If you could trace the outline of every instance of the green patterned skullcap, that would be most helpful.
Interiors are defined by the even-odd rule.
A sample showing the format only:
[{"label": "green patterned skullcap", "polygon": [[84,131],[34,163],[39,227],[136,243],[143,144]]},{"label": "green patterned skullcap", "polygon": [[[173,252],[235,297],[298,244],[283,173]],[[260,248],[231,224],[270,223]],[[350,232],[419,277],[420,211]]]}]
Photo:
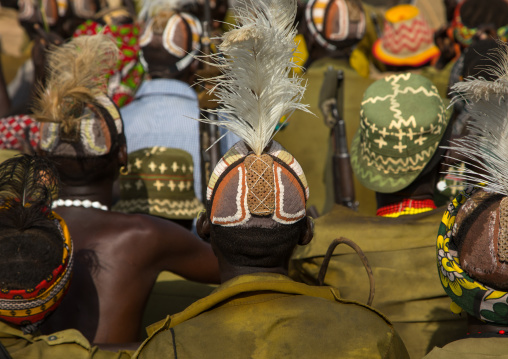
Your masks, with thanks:
[{"label": "green patterned skullcap", "polygon": [[194,166],[192,156],[187,152],[180,149],[160,147],[151,147],[138,150],[129,154],[128,169],[128,174],[120,176],[120,200],[115,206],[113,210],[126,213],[143,213],[176,220],[193,219],[203,207],[202,203],[196,198],[194,190]]},{"label": "green patterned skullcap", "polygon": [[361,104],[360,121],[360,126],[353,139],[351,147],[351,159],[353,171],[361,183],[368,188],[377,192],[388,193],[396,192],[406,187],[415,180],[432,158],[445,131],[449,120],[444,104],[435,86],[427,79],[419,75],[408,73],[389,76],[373,83],[366,91]]}]

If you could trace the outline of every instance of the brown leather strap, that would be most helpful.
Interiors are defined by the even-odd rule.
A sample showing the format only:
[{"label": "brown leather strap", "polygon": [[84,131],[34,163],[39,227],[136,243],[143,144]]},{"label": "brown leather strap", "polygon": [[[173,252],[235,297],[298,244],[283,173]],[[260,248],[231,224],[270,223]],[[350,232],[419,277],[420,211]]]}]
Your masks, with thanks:
[{"label": "brown leather strap", "polygon": [[370,307],[374,299],[375,289],[375,285],[373,273],[366,256],[359,246],[351,240],[343,237],[340,237],[332,241],[328,249],[321,266],[318,277],[318,284],[322,286],[324,284],[324,280],[330,260],[336,247],[340,244],[345,244],[349,246],[356,251],[362,262],[365,268],[369,278],[370,286],[369,297],[367,303]]}]

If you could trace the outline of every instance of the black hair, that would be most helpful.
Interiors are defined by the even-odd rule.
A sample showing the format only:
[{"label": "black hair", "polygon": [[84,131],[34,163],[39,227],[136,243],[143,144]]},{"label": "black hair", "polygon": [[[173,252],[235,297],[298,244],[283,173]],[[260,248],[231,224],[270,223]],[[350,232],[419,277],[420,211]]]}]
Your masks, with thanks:
[{"label": "black hair", "polygon": [[58,187],[58,178],[50,162],[40,157],[24,155],[11,158],[0,165],[0,245],[2,249],[0,253],[0,288],[12,290],[33,288],[52,273],[62,261],[63,247],[63,238],[55,219],[48,217],[51,210],[52,197],[56,195]]},{"label": "black hair", "polygon": [[307,228],[306,223],[306,217],[293,224],[287,225],[277,224],[271,228],[251,227],[247,228],[241,227],[228,227],[211,224],[211,237],[214,244],[220,251],[227,262],[233,265],[239,266],[271,268],[286,264],[289,260],[303,233]]},{"label": "black hair", "polygon": [[503,0],[491,0],[481,5],[475,0],[468,0],[461,5],[460,12],[461,20],[464,25],[470,28],[477,28],[484,25],[490,25],[497,29],[508,24],[508,4]]}]

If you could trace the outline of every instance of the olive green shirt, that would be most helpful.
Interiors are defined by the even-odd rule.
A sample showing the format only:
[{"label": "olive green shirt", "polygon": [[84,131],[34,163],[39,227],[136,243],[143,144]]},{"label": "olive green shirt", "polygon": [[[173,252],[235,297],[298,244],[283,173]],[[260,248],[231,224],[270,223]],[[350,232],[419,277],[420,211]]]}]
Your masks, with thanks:
[{"label": "olive green shirt", "polygon": [[449,344],[441,348],[434,348],[428,355],[423,358],[427,359],[447,359],[451,358],[468,359],[488,359],[492,358],[501,359],[508,359],[508,337],[496,337],[494,338],[469,338],[456,341]]},{"label": "olive green shirt", "polygon": [[241,358],[353,358],[408,358],[407,352],[400,338],[387,319],[369,307],[340,299],[336,290],[330,287],[315,287],[295,282],[280,274],[258,273],[254,275],[244,275],[231,279],[216,289],[211,295],[196,302],[180,313],[174,315],[148,328],[149,336],[133,357],[140,358]]},{"label": "olive green shirt", "polygon": [[131,357],[129,351],[114,352],[101,350],[96,347],[92,347],[86,338],[78,331],[74,329],[70,329],[43,336],[36,336],[29,334],[25,334],[18,328],[0,320],[0,342],[7,350],[13,359],[65,359],[69,358],[76,359],[86,358],[101,359],[127,359]]},{"label": "olive green shirt", "polygon": [[[435,346],[442,346],[466,335],[466,320],[450,311],[451,300],[442,288],[438,274],[436,254],[436,242],[438,228],[445,210],[441,208],[421,214],[391,218],[372,216],[365,216],[341,206],[335,206],[331,212],[315,221],[315,236],[307,246],[298,247],[291,261],[290,277],[309,284],[315,283],[322,262],[329,245],[334,238],[343,237],[353,240],[365,252],[373,271],[375,282],[375,295],[372,306],[388,317],[403,340],[412,358],[421,358]],[[360,258],[352,249],[344,245],[340,245],[336,249],[329,265],[324,283],[338,288],[342,298],[366,303],[369,295],[369,280]]]}]

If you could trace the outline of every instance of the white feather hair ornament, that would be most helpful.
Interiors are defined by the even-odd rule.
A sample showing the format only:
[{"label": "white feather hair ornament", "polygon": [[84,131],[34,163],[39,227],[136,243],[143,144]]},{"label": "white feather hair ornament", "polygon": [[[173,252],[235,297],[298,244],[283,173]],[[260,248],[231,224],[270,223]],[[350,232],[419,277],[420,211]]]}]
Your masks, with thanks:
[{"label": "white feather hair ornament", "polygon": [[[467,164],[466,170],[455,175],[469,184],[490,191],[508,196],[508,48],[507,44],[499,42],[499,48],[489,54],[498,65],[494,67],[487,67],[483,69],[498,77],[495,81],[488,81],[483,78],[468,78],[464,81],[454,85],[451,90],[458,94],[453,98],[453,102],[465,99],[467,112],[471,115],[471,120],[468,124],[469,135],[454,141],[450,147],[446,147],[466,158],[466,162],[453,157],[450,158]],[[458,165],[452,165],[451,167],[458,170]]]},{"label": "white feather hair ornament", "polygon": [[259,156],[275,134],[275,128],[282,117],[286,115],[286,121],[295,110],[301,110],[310,113],[306,105],[300,103],[305,90],[301,78],[291,75],[292,69],[299,67],[292,59],[296,49],[294,38],[297,32],[293,24],[296,14],[296,0],[239,0],[235,9],[237,26],[222,36],[222,42],[219,46],[219,53],[210,55],[211,65],[216,66],[221,70],[222,74],[210,80],[215,85],[210,92],[217,96],[220,108],[209,112],[218,114],[218,120],[199,119],[200,121],[218,125],[236,134]]}]

